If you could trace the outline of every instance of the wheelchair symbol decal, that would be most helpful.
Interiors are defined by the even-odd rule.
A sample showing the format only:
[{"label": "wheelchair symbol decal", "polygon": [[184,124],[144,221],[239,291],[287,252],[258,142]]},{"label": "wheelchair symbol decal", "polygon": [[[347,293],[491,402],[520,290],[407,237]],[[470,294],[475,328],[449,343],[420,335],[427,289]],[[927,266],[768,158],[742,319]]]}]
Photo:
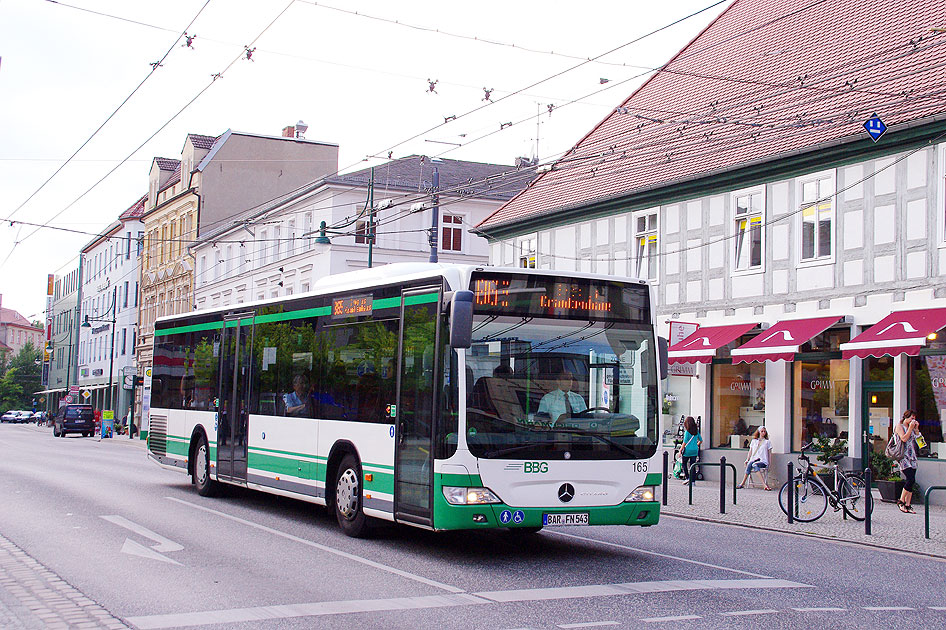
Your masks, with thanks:
[{"label": "wheelchair symbol decal", "polygon": [[524,519],[524,513],[520,510],[516,510],[513,514],[513,522],[516,524],[521,524]]}]

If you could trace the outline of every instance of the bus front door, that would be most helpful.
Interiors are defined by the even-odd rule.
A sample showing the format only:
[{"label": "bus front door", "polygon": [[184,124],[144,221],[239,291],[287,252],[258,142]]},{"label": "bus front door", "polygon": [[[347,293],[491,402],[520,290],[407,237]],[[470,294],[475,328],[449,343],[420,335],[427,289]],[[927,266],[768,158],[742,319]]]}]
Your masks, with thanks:
[{"label": "bus front door", "polygon": [[395,516],[399,520],[428,525],[432,525],[433,457],[432,447],[435,403],[435,374],[437,365],[438,329],[440,298],[440,287],[403,290],[401,307],[400,346],[398,366],[398,391],[395,420],[396,432],[395,475]]},{"label": "bus front door", "polygon": [[217,441],[217,478],[234,483],[245,484],[247,475],[247,439],[250,396],[253,320],[254,313],[229,314],[225,319],[221,345]]}]

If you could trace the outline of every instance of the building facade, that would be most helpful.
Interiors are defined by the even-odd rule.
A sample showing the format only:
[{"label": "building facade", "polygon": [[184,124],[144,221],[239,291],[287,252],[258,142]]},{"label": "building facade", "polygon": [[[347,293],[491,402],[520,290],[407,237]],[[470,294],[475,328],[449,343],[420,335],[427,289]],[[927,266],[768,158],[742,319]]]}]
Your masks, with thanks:
[{"label": "building facade", "polygon": [[[297,137],[272,137],[228,131],[217,137],[188,134],[180,159],[154,158],[150,175],[149,192],[142,218],[144,225],[144,247],[140,264],[137,363],[138,374],[144,374],[152,364],[153,323],[157,317],[194,310],[194,260],[188,247],[204,232],[228,224],[237,215],[337,170],[338,145],[310,141]],[[140,417],[142,401],[138,395],[135,416]]]},{"label": "building facade", "polygon": [[0,340],[7,348],[7,361],[20,352],[23,347],[30,343],[34,349],[43,349],[45,337],[43,329],[36,327],[16,310],[2,307],[2,296],[0,296]]},{"label": "building facade", "polygon": [[80,321],[77,308],[80,279],[80,269],[77,267],[63,274],[55,276],[50,311],[46,314],[50,325],[50,360],[47,379],[45,386],[46,406],[47,411],[53,411],[59,408],[59,403],[68,393],[69,386],[77,383],[77,353]]},{"label": "building facade", "polygon": [[122,418],[127,414],[130,403],[130,391],[122,388],[122,376],[131,374],[135,365],[135,349],[137,340],[139,280],[139,266],[142,247],[144,225],[140,220],[147,198],[143,196],[119,216],[115,222],[82,249],[84,274],[79,336],[79,384],[82,392],[88,391],[91,395],[87,401],[98,410],[112,410],[116,419]]},{"label": "building facade", "polygon": [[[785,462],[812,440],[846,440],[848,457],[858,466],[882,451],[894,425],[908,408],[916,411],[929,446],[921,451],[918,479],[922,486],[946,482],[946,195],[946,107],[934,95],[946,85],[942,33],[928,30],[933,8],[881,1],[875,8],[889,18],[872,39],[855,36],[849,2],[826,8],[814,22],[787,2],[735,1],[720,17],[525,191],[480,226],[492,239],[491,260],[497,264],[519,264],[524,250],[533,253],[540,267],[582,270],[648,279],[656,286],[661,333],[670,338],[671,377],[664,383],[662,406],[666,443],[670,445],[683,416],[699,416],[709,461],[745,447],[756,427],[766,425],[776,452],[773,474],[783,473]],[[801,50],[791,44],[800,28],[815,42],[831,42],[832,57],[824,58],[817,46]],[[768,17],[791,14],[776,25]],[[705,56],[713,49],[713,73]]]},{"label": "building facade", "polygon": [[[515,166],[428,158],[414,154],[370,169],[326,177],[284,198],[252,210],[232,225],[204,233],[192,247],[196,268],[195,301],[198,309],[229,305],[306,292],[323,276],[367,268],[370,255],[373,267],[394,262],[426,262],[430,256],[429,232],[434,211],[431,196],[435,171],[439,185],[438,259],[442,262],[485,264],[488,260],[488,242],[483,238],[468,231],[526,185],[533,175],[519,176],[514,183],[490,191],[486,179],[507,174],[519,174]],[[324,222],[329,227],[325,235],[331,244],[319,243],[319,226]],[[426,203],[427,208],[411,210],[415,203]],[[371,243],[371,219],[374,223],[375,243]],[[370,196],[375,210],[372,218],[368,201]]]}]

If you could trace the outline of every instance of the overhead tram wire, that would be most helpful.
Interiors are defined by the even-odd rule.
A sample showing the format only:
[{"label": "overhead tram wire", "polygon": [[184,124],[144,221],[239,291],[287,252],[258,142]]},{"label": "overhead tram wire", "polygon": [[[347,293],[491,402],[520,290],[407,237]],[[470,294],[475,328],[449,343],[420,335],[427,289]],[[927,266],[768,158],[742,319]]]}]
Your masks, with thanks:
[{"label": "overhead tram wire", "polygon": [[157,63],[152,64],[150,71],[132,91],[86,140],[81,144],[69,158],[64,162],[25,200],[3,220],[8,221],[31,200],[54,178],[69,164],[82,149],[86,147],[89,143],[138,91],[158,69],[171,53],[186,32],[197,20],[212,0],[206,0],[181,34],[179,34],[170,47]]},{"label": "overhead tram wire", "polygon": [[[655,34],[673,26],[699,14],[704,12],[724,2],[729,1],[727,0],[720,0],[719,2],[715,2],[689,15],[674,21],[668,24],[636,38],[611,50],[601,54],[594,58],[595,59],[596,59],[621,49],[632,44],[640,41]],[[590,61],[591,60],[587,61],[583,61],[582,63],[576,65],[569,69],[560,72],[545,78],[526,87],[519,90],[494,101],[489,102],[485,105],[479,107],[464,114],[460,115],[453,119],[454,120],[459,117],[466,116],[476,111],[478,111],[482,109],[498,102],[501,100],[504,100],[516,94],[520,93],[529,88],[562,75],[563,74],[569,71],[581,66]],[[410,138],[399,143],[389,148],[390,151],[394,148],[419,137],[426,134],[433,130],[437,129],[443,126],[448,123],[445,122],[430,129],[420,134],[415,135]],[[68,207],[50,219],[50,221],[51,221],[60,215],[65,211]],[[111,174],[114,170],[118,168],[117,166],[104,177],[106,177]],[[31,233],[25,238],[28,238],[37,232],[35,232],[35,231]],[[5,264],[6,260],[4,260],[4,262],[0,264],[0,269]],[[345,169],[340,169],[335,173],[336,175]],[[817,0],[819,1],[815,4],[825,1],[826,0]],[[289,7],[287,6],[283,11],[283,14]],[[258,35],[256,39],[254,39],[254,43],[259,37]],[[82,195],[83,196],[89,192],[90,191],[85,191],[87,192]],[[78,199],[72,203],[70,206],[74,204]],[[350,166],[354,166],[358,163],[355,163]],[[382,153],[387,151],[389,150],[387,150],[378,153]],[[231,62],[231,66],[235,62]],[[169,120],[166,124],[170,124]],[[290,2],[290,7],[292,3],[293,2]],[[242,52],[240,56],[242,57]],[[205,87],[204,91],[207,89]],[[265,32],[265,28],[263,32]],[[207,87],[209,88],[209,84]],[[196,96],[194,100],[196,100]],[[262,34],[261,32],[260,37]],[[200,96],[200,94],[197,95]],[[278,15],[277,18],[279,17]],[[269,28],[268,26],[267,29]],[[240,58],[239,56],[238,59]],[[229,65],[228,68],[230,67]],[[186,105],[185,108],[187,107]],[[180,111],[178,114],[179,115]],[[468,144],[470,143],[465,143]],[[348,168],[350,167],[345,167]]]},{"label": "overhead tram wire", "polygon": [[[778,21],[784,18],[789,15],[794,15],[800,12],[817,5],[820,4],[826,0],[819,0],[817,1],[799,9],[791,12],[782,16],[777,17],[762,24],[754,27],[748,31],[747,32],[755,31],[765,27]],[[624,45],[624,46],[629,45],[629,43],[633,43],[635,41],[639,41],[645,37],[647,37],[648,36],[654,32],[651,33],[646,35],[644,35]],[[602,90],[601,89],[592,94],[601,93],[605,89],[610,89],[610,88],[615,86],[617,84],[612,84]],[[686,56],[692,56],[692,54],[697,54],[698,52],[702,52],[702,50],[700,51],[696,51]],[[530,115],[527,119],[524,120],[530,120],[533,118],[531,114]],[[707,9],[701,9],[703,10],[696,12],[698,13],[692,14],[694,15],[706,10]],[[672,23],[671,24],[671,25],[676,23],[683,20],[677,20],[676,22]],[[554,78],[554,76],[559,76],[557,75],[553,75],[553,77],[549,77],[549,79],[545,79],[545,80],[549,80],[550,78]],[[706,8],[710,8],[716,5],[709,5],[711,6]],[[680,59],[680,57],[676,57],[675,59]],[[483,109],[481,108],[486,106],[484,106],[481,107],[477,109]],[[670,26],[669,24],[668,26],[662,28],[666,28]],[[738,37],[738,35],[736,35],[732,37]],[[478,139],[474,139],[474,141],[480,139],[479,137]],[[408,141],[405,141],[400,144],[402,144]],[[444,152],[444,153],[449,152],[449,150]],[[438,127],[442,126],[444,125],[438,125]],[[464,144],[468,144],[471,142],[468,142]],[[577,102],[577,98],[576,101],[571,101],[573,102]],[[587,98],[587,96],[585,97],[581,97],[583,98]],[[337,171],[336,174],[339,172],[341,171]],[[419,136],[414,136],[415,138]],[[657,30],[661,30],[663,29],[659,29]],[[526,89],[528,88],[524,88],[522,89]],[[491,135],[493,134],[489,134],[487,135]],[[687,18],[682,18],[685,19]],[[608,53],[603,53],[606,54]],[[482,136],[485,137],[487,136]]]},{"label": "overhead tram wire", "polygon": [[[228,64],[223,71],[215,74],[207,85],[203,88],[175,114],[163,124],[125,158],[82,194],[44,223],[44,227],[60,216],[100,184],[172,122],[202,95],[237,62],[243,57],[243,52]],[[262,35],[266,33],[279,18],[294,4],[295,0],[291,0],[254,39],[248,46],[252,46]],[[9,254],[0,264],[0,269],[4,266],[11,256],[16,245],[25,241],[38,232],[38,228],[15,243]]]}]

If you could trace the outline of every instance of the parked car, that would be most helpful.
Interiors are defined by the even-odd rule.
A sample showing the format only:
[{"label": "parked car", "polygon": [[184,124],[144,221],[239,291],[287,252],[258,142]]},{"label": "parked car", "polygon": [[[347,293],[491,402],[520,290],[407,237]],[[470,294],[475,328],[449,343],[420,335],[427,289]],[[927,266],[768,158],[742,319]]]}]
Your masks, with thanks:
[{"label": "parked car", "polygon": [[32,411],[24,411],[22,410],[18,412],[17,423],[28,423],[32,416]]},{"label": "parked car", "polygon": [[68,433],[80,433],[87,438],[95,433],[95,419],[92,405],[70,404],[64,406],[59,409],[53,421],[53,435],[57,437],[63,437]]},{"label": "parked car", "polygon": [[31,417],[31,421],[38,424],[45,423],[47,416],[47,411],[38,411],[33,413]]},{"label": "parked car", "polygon": [[0,417],[0,421],[4,423],[9,422],[16,422],[17,414],[17,410],[9,410]]}]

